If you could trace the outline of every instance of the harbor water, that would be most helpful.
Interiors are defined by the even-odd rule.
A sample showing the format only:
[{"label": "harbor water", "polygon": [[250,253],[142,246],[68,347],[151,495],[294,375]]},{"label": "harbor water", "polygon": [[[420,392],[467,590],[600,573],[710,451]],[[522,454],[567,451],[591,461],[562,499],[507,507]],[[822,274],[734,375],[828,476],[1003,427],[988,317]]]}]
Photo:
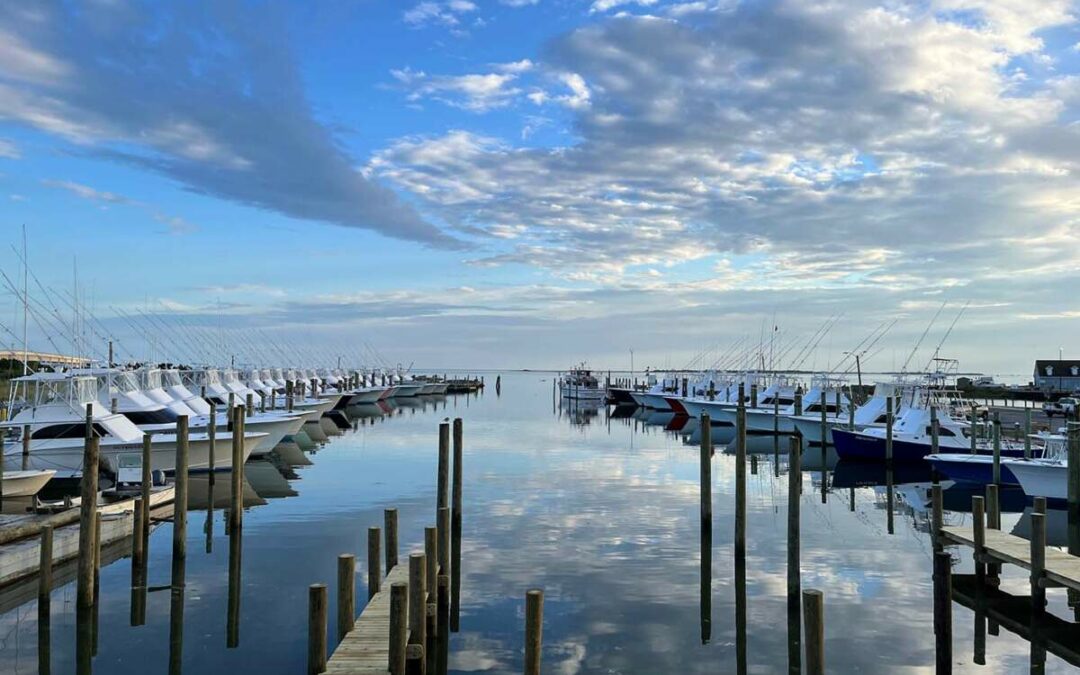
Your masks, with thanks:
[{"label": "harbor water", "polygon": [[[384,508],[398,508],[401,558],[423,545],[423,527],[435,523],[438,424],[447,417],[464,420],[464,499],[460,630],[450,640],[451,673],[520,673],[523,660],[525,591],[544,588],[543,673],[771,673],[787,671],[790,635],[787,574],[788,440],[753,436],[748,459],[745,587],[737,583],[734,554],[735,459],[720,428],[714,432],[712,533],[701,531],[697,422],[661,413],[566,405],[554,397],[551,373],[504,373],[498,395],[490,373],[482,394],[405,399],[388,414],[373,406],[351,410],[354,427],[310,453],[296,451],[247,465],[239,573],[230,575],[230,537],[226,531],[229,479],[219,473],[212,498],[206,476],[192,478],[184,594],[170,594],[171,524],[160,521],[151,534],[145,626],[131,626],[131,566],[123,551],[102,555],[94,672],[114,674],[169,672],[170,644],[182,654],[182,671],[201,674],[305,672],[309,584],[326,583],[331,590],[330,648],[335,645],[334,594],[338,554],[357,554],[357,610],[365,600],[367,527],[382,525]],[[804,452],[801,505],[801,586],[825,594],[825,659],[830,673],[930,672],[935,662],[928,474],[898,469],[890,479],[880,467],[844,466],[812,447]],[[986,639],[984,665],[976,664],[973,612],[953,603],[953,670],[974,673],[1027,672],[1030,644],[1004,627]],[[12,590],[0,597],[0,673],[36,673],[39,666],[37,602]],[[74,581],[58,581],[52,593],[48,657],[53,673],[76,673],[76,617]],[[970,496],[947,490],[945,524],[970,524]],[[1023,534],[1029,505],[1003,500],[1002,530]],[[1026,596],[1029,579],[1015,567],[1005,566],[1000,589]],[[1048,590],[1050,612],[1071,619],[1064,589]],[[952,549],[955,575],[972,572],[970,549]],[[183,601],[182,635],[169,619],[175,596]],[[1051,653],[1045,669],[1065,673],[1073,666]],[[1064,534],[1055,535],[1052,512],[1050,544],[1063,545]],[[230,590],[240,603],[230,620]]]}]

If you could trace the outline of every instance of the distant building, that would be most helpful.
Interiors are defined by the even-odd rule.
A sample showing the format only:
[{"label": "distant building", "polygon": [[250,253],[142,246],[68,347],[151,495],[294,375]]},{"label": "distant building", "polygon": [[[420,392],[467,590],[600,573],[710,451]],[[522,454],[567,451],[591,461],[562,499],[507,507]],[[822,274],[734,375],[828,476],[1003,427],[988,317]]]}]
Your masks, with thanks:
[{"label": "distant building", "polygon": [[1036,360],[1034,371],[1034,381],[1036,388],[1044,391],[1069,392],[1080,390],[1080,360]]},{"label": "distant building", "polygon": [[[90,365],[90,360],[84,357],[80,357],[60,354],[31,351],[27,351],[25,354],[28,361],[58,365],[81,366]],[[23,350],[19,349],[0,349],[0,360],[22,361],[24,354]]]}]

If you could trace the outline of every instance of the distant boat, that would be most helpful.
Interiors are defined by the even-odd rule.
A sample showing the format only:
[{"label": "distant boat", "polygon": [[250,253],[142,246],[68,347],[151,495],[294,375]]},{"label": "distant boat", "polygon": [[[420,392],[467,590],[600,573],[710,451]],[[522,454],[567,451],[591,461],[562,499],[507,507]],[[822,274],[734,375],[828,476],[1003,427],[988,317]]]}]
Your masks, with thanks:
[{"label": "distant boat", "polygon": [[587,367],[583,364],[572,369],[565,375],[560,378],[559,383],[561,397],[572,400],[593,401],[603,401],[606,397],[606,392],[601,388],[597,379]]},{"label": "distant boat", "polygon": [[8,470],[3,473],[3,488],[2,493],[4,497],[31,497],[37,494],[56,473],[56,470],[18,470],[12,471]]}]

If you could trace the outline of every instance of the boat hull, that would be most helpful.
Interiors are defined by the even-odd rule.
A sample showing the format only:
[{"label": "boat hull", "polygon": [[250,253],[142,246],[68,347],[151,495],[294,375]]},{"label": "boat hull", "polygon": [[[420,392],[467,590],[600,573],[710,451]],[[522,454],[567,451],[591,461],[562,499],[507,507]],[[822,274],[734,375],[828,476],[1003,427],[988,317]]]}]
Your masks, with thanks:
[{"label": "boat hull", "polygon": [[1060,501],[1066,501],[1068,497],[1068,488],[1067,479],[1068,469],[1064,462],[1045,462],[1032,461],[1010,464],[1010,470],[1019,483],[1027,497],[1045,497],[1049,500]]},{"label": "boat hull", "polygon": [[56,473],[56,470],[17,470],[15,471],[5,471],[3,475],[3,497],[31,497],[37,494]]},{"label": "boat hull", "polygon": [[[928,454],[926,458],[937,472],[956,482],[982,484],[989,484],[993,482],[993,458],[985,455],[974,455],[957,453]],[[1010,468],[1011,463],[1003,460],[1000,465],[1000,485],[1020,485]]]},{"label": "boat hull", "polygon": [[[833,428],[833,438],[838,456],[844,461],[886,461],[886,438],[877,436],[872,436],[846,430]],[[893,438],[892,458],[894,462],[921,462],[931,453],[932,447],[930,443]],[[1001,457],[1023,457],[1023,451],[1003,448],[1001,452]],[[939,453],[947,454],[951,448],[939,448]],[[967,452],[956,447],[955,452],[959,454]]]}]

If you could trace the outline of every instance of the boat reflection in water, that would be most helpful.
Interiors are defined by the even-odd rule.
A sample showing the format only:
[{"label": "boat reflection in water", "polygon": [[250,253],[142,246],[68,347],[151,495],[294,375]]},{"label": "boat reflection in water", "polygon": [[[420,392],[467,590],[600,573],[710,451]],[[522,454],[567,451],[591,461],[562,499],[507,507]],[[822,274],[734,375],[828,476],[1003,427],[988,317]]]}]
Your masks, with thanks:
[{"label": "boat reflection in water", "polygon": [[560,402],[558,413],[561,420],[564,416],[572,426],[585,426],[590,424],[595,420],[599,418],[601,410],[607,411],[607,405],[601,400],[564,398]]}]

